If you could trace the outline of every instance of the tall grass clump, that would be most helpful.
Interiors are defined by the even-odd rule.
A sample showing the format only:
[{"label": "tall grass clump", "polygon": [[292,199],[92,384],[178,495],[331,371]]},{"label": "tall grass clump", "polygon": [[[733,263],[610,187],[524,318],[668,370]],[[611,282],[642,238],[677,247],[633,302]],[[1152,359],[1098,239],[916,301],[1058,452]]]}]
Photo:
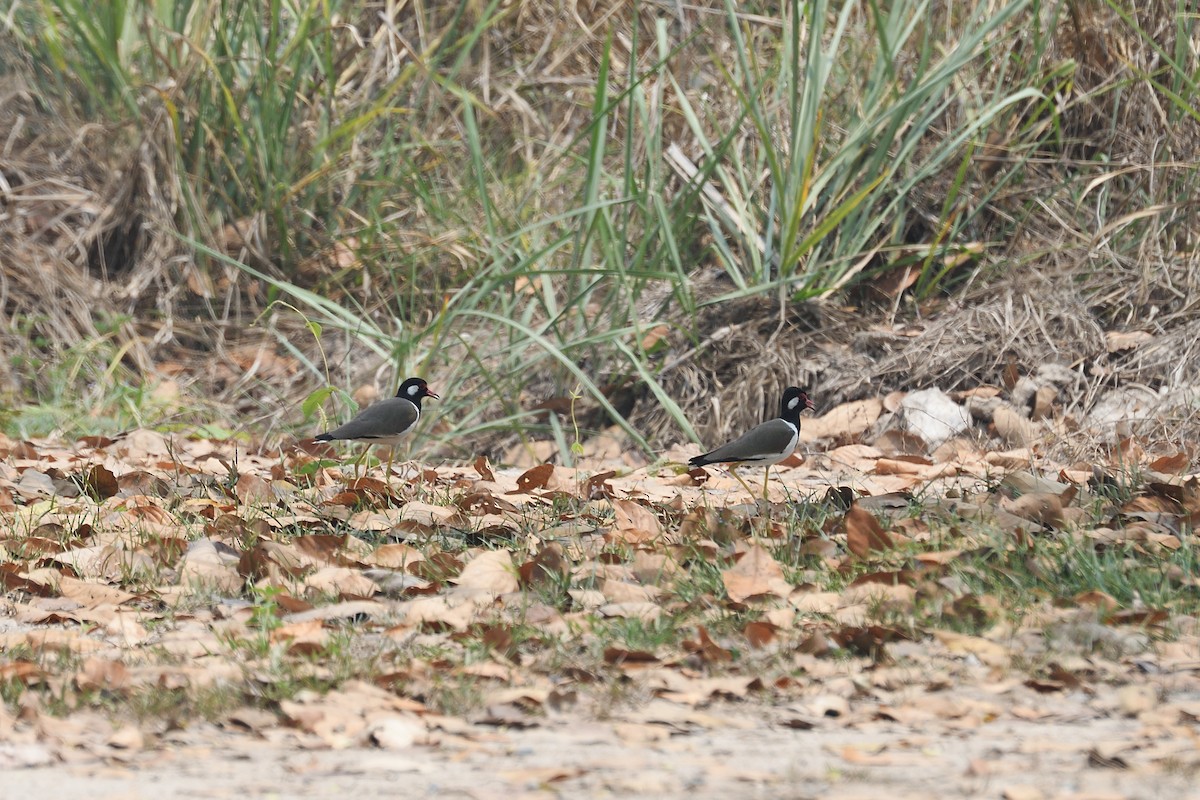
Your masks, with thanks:
[{"label": "tall grass clump", "polygon": [[[455,438],[501,425],[540,435],[527,395],[564,396],[577,389],[600,407],[595,423],[614,422],[643,448],[649,444],[627,419],[633,402],[644,397],[663,407],[678,432],[694,437],[685,415],[659,379],[653,351],[662,338],[649,332],[661,321],[684,328],[700,306],[778,290],[782,302],[820,296],[850,284],[883,251],[912,235],[906,219],[918,213],[910,195],[922,182],[960,170],[980,132],[1009,107],[1039,98],[1036,86],[961,100],[955,88],[973,74],[996,68],[989,56],[1027,4],[1019,0],[959,21],[963,33],[948,47],[926,3],[907,2],[873,15],[869,4],[794,3],[771,25],[746,19],[730,5],[686,39],[672,37],[668,20],[633,26],[628,42],[603,41],[588,89],[588,104],[573,135],[550,141],[525,172],[505,175],[480,123],[485,102],[470,86],[443,83],[458,115],[465,174],[457,184],[478,199],[479,264],[423,326],[382,326],[367,336],[408,359],[407,371],[437,369],[450,384],[470,388],[444,412],[456,420]],[[965,216],[949,202],[922,255],[928,263],[959,245],[955,235]],[[704,262],[717,262],[729,280],[727,291],[698,297],[691,275]],[[361,336],[365,306],[345,317],[311,302],[324,324]],[[712,82],[697,93],[688,76],[700,64]],[[560,440],[562,418],[543,413],[538,416]],[[725,42],[733,55],[725,59],[710,44]],[[411,307],[396,309],[395,320],[413,318]]]},{"label": "tall grass clump", "polygon": [[406,113],[400,94],[413,87],[415,64],[364,63],[356,16],[366,13],[359,3],[214,0],[90,3],[79,0],[49,0],[45,3],[17,5],[11,17],[15,35],[46,92],[43,102],[74,108],[76,121],[98,120],[131,142],[148,141],[155,145],[158,167],[173,179],[161,187],[181,231],[236,250],[242,246],[283,274],[294,275],[303,257],[332,243],[328,231],[342,228],[342,206],[376,153],[362,153],[365,132],[374,140],[387,130],[387,118]]},{"label": "tall grass clump", "polygon": [[[669,14],[657,6],[615,6],[567,16],[553,3],[370,6],[348,2],[165,0],[152,4],[48,0],[13,6],[5,24],[42,103],[110,130],[121,177],[100,191],[103,209],[80,228],[81,267],[125,281],[126,295],[145,305],[153,285],[156,313],[206,312],[226,329],[259,319],[305,367],[292,389],[307,392],[314,380],[347,386],[362,379],[364,357],[453,386],[442,409],[443,442],[468,449],[497,431],[556,439],[568,460],[569,429],[617,426],[642,449],[695,433],[687,419],[704,393],[679,377],[679,365],[712,343],[714,314],[741,320],[743,300],[765,299],[783,324],[797,304],[843,295],[901,268],[921,301],[1032,263],[1054,247],[1045,219],[1077,224],[1111,188],[1134,193],[1122,168],[1089,174],[1074,110],[1146,86],[1167,99],[1168,119],[1194,123],[1196,71],[1186,48],[1195,21],[1179,7],[1169,37],[1115,0],[996,0],[949,7],[926,1],[794,0],[760,9],[723,0]],[[1109,9],[1157,60],[1148,69],[1085,90],[1088,17]],[[1175,206],[1160,194],[1115,213],[1097,241],[1127,254],[1144,220],[1175,220]],[[1195,177],[1173,169],[1155,187],[1184,192]],[[661,423],[647,431],[647,406]],[[1065,47],[1073,20],[1077,47]]]}]

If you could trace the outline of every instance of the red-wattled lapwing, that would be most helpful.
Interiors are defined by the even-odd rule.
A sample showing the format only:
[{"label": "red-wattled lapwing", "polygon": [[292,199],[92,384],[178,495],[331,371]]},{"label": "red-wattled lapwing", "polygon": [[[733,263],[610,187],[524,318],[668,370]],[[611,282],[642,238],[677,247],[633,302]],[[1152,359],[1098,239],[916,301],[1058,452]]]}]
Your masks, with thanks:
[{"label": "red-wattled lapwing", "polygon": [[[315,437],[316,441],[327,442],[338,440],[351,440],[364,442],[369,445],[374,444],[395,446],[415,427],[421,416],[421,404],[424,397],[440,399],[436,393],[430,391],[425,380],[413,377],[404,380],[395,396],[369,406],[348,422],[333,430]],[[395,453],[390,453],[385,480],[390,474]]]},{"label": "red-wattled lapwing", "polygon": [[[796,387],[787,387],[782,398],[780,416],[755,427],[738,438],[718,448],[689,460],[689,466],[693,469],[716,463],[730,464],[733,475],[741,481],[735,467],[740,464],[765,466],[763,496],[766,500],[770,467],[790,456],[798,443],[800,426],[800,413],[805,410],[816,410],[806,391]],[[752,494],[747,486],[742,482],[747,491]]]}]

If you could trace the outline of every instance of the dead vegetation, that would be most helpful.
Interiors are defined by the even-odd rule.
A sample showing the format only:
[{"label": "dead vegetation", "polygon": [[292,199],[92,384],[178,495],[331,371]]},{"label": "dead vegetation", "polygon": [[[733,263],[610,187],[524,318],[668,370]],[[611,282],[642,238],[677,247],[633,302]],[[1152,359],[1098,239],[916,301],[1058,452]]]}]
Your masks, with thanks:
[{"label": "dead vegetation", "polygon": [[[469,466],[406,465],[407,478],[372,474],[352,479],[316,447],[257,454],[224,442],[138,430],[118,440],[97,437],[71,446],[0,439],[1,589],[0,760],[7,768],[138,764],[185,753],[211,764],[201,748],[219,743],[312,752],[373,749],[445,762],[512,739],[559,757],[553,782],[581,788],[617,785],[631,768],[643,790],[663,766],[630,767],[630,753],[704,743],[728,730],[727,747],[772,742],[771,757],[733,771],[737,781],[790,790],[795,761],[780,754],[820,738],[829,755],[813,781],[835,790],[845,768],[868,770],[856,780],[901,780],[894,771],[919,753],[920,776],[976,784],[942,748],[963,739],[983,746],[971,766],[1002,786],[1100,780],[1115,758],[1143,784],[1165,786],[1195,771],[1197,595],[1193,522],[1200,511],[1194,456],[1126,443],[1119,462],[1055,463],[1030,447],[980,448],[968,434],[947,439],[929,456],[913,455],[914,433],[837,446],[833,418],[870,427],[885,404],[831,410],[818,451],[777,468],[769,504],[753,504],[726,470],[631,469],[623,453],[589,457],[578,467],[495,468],[482,457]],[[1032,780],[1012,747],[1056,733],[1065,757],[1041,762]],[[622,769],[589,760],[600,735]],[[919,735],[942,746],[913,748],[901,739]],[[520,786],[538,776],[518,770],[504,780]],[[563,734],[557,745],[522,731]],[[700,771],[717,787],[730,775]],[[526,757],[506,752],[510,769]]]},{"label": "dead vegetation", "polygon": [[[1079,380],[1063,398],[1070,411],[1084,412],[1111,388],[1134,384],[1177,395],[1173,420],[1196,432],[1189,391],[1197,368],[1193,319],[1200,285],[1200,233],[1195,212],[1200,125],[1192,115],[1168,126],[1169,99],[1145,77],[1160,72],[1171,54],[1183,54],[1193,66],[1200,57],[1195,39],[1179,40],[1168,3],[1139,4],[1133,15],[1147,36],[1139,37],[1106,2],[1068,2],[1070,26],[1055,36],[1045,57],[1074,60],[1073,81],[1052,99],[1059,136],[1034,142],[1028,131],[1052,122],[1035,103],[991,132],[971,173],[969,194],[990,206],[983,225],[973,233],[982,241],[1004,237],[989,248],[989,258],[951,268],[964,275],[963,288],[947,299],[909,301],[888,267],[850,298],[862,301],[858,307],[783,314],[769,301],[733,305],[733,313],[703,311],[695,321],[693,338],[679,335],[666,359],[677,371],[664,382],[694,417],[706,418],[708,404],[728,410],[713,438],[755,423],[778,394],[779,376],[808,386],[829,405],[892,390],[1012,384],[1005,371],[1029,374],[1039,365],[1053,364],[1078,373]],[[989,191],[1003,164],[1027,157],[1022,178],[991,197]],[[951,179],[947,174],[926,189],[924,219],[934,221]],[[918,243],[930,234],[919,218],[906,234]],[[650,409],[643,418],[652,430],[666,420],[660,410]],[[687,367],[677,364],[684,353],[694,357]],[[1089,203],[1104,194],[1103,206]]]},{"label": "dead vegetation", "polygon": [[[1003,383],[1006,370],[1051,362],[1080,374],[1071,406],[1088,407],[1109,388],[1135,383],[1168,393],[1186,389],[1197,368],[1193,322],[1200,254],[1195,210],[1197,123],[1167,92],[1170,58],[1195,63],[1195,43],[1162,0],[1135,9],[1141,34],[1104,2],[1068,2],[1067,22],[1038,55],[1046,66],[1045,101],[1021,105],[988,132],[960,190],[964,203],[986,207],[970,236],[987,247],[948,269],[944,282],[929,295],[897,277],[885,250],[871,261],[860,284],[821,302],[780,306],[776,294],[700,308],[694,317],[668,301],[647,321],[672,325],[668,350],[654,353],[665,389],[707,437],[718,438],[761,418],[785,383],[805,383],[827,406],[889,390]],[[4,260],[4,383],[12,396],[27,399],[47,395],[45,382],[62,378],[38,367],[100,340],[98,373],[149,384],[170,378],[264,421],[275,414],[287,421],[317,374],[281,350],[280,340],[292,342],[309,366],[323,363],[316,343],[299,322],[274,313],[265,329],[252,328],[270,297],[266,283],[210,258],[200,258],[186,237],[279,276],[280,232],[263,216],[216,219],[203,228],[187,210],[205,192],[180,173],[170,121],[160,108],[128,126],[76,117],[59,98],[34,99],[38,70],[26,61],[4,77],[0,259]],[[491,28],[459,77],[488,107],[480,135],[508,176],[539,168],[547,153],[583,131],[601,43],[610,27],[625,35],[650,19],[625,19],[623,8],[597,5],[573,18],[533,3]],[[403,184],[389,190],[394,232],[367,244],[361,219],[343,229],[310,227],[328,247],[302,254],[290,279],[340,298],[386,326],[394,316],[386,304],[395,285],[358,256],[433,246],[468,272],[482,259],[472,217],[461,217],[431,240],[405,209],[430,207]],[[926,247],[945,221],[942,203],[955,182],[948,172],[921,188],[900,240]],[[681,437],[671,415],[642,393],[629,417],[661,448]],[[336,362],[352,359],[356,381],[377,372],[376,355],[343,339],[325,341]],[[697,8],[669,21],[675,30],[720,38],[713,8]],[[679,54],[679,70],[695,74],[694,90],[712,92],[719,82],[710,65],[689,51]],[[429,135],[450,139],[462,131],[453,111],[424,95],[428,117],[442,116]],[[692,150],[689,129],[668,113],[663,136]],[[528,406],[546,402],[562,391],[558,378],[524,398]],[[529,214],[550,215],[565,208],[566,198],[540,197]],[[464,181],[421,150],[416,159],[444,180]],[[1148,334],[1132,346],[1111,347],[1104,334]],[[704,275],[705,241],[684,242]],[[435,42],[436,36],[405,19],[400,31]],[[570,160],[555,162],[544,186],[555,182]],[[716,95],[706,114],[733,114]],[[945,113],[946,130],[961,122],[957,105]],[[613,384],[628,387],[632,376],[618,365]],[[770,32],[769,20],[747,19],[751,31]],[[1035,55],[1029,39],[1009,55]],[[338,175],[364,174],[365,162]],[[438,16],[431,31],[451,23]]]}]

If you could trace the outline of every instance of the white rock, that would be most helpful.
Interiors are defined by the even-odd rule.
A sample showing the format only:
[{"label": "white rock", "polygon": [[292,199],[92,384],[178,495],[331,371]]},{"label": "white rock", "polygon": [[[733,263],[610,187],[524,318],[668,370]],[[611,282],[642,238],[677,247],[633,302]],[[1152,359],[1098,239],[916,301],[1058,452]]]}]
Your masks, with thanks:
[{"label": "white rock", "polygon": [[901,402],[899,411],[906,429],[924,440],[931,450],[970,427],[971,419],[966,409],[952,400],[947,394],[935,388],[909,393]]}]

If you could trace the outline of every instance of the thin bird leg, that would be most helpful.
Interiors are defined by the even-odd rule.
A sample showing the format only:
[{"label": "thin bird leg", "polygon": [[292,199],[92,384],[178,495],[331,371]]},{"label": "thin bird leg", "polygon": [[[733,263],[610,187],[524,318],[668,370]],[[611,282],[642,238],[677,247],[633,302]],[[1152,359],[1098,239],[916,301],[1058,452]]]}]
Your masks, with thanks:
[{"label": "thin bird leg", "polygon": [[[771,510],[771,506],[769,501],[768,488],[770,469],[771,465],[767,465],[764,471],[763,492],[762,499],[761,514],[759,518],[763,534],[767,534],[770,528]],[[758,525],[752,526],[752,531],[758,528]],[[757,542],[757,533],[752,533]]]},{"label": "thin bird leg", "polygon": [[731,473],[743,487],[751,498],[755,496],[754,492],[742,478],[738,473],[736,465],[730,464],[729,470]]},{"label": "thin bird leg", "polygon": [[360,467],[370,450],[370,445],[368,444],[354,462],[354,479],[357,481],[359,477],[359,471]]},{"label": "thin bird leg", "polygon": [[384,478],[385,482],[390,484],[390,480],[394,458],[395,449],[394,446],[389,448],[389,458],[386,470],[384,474]]}]

